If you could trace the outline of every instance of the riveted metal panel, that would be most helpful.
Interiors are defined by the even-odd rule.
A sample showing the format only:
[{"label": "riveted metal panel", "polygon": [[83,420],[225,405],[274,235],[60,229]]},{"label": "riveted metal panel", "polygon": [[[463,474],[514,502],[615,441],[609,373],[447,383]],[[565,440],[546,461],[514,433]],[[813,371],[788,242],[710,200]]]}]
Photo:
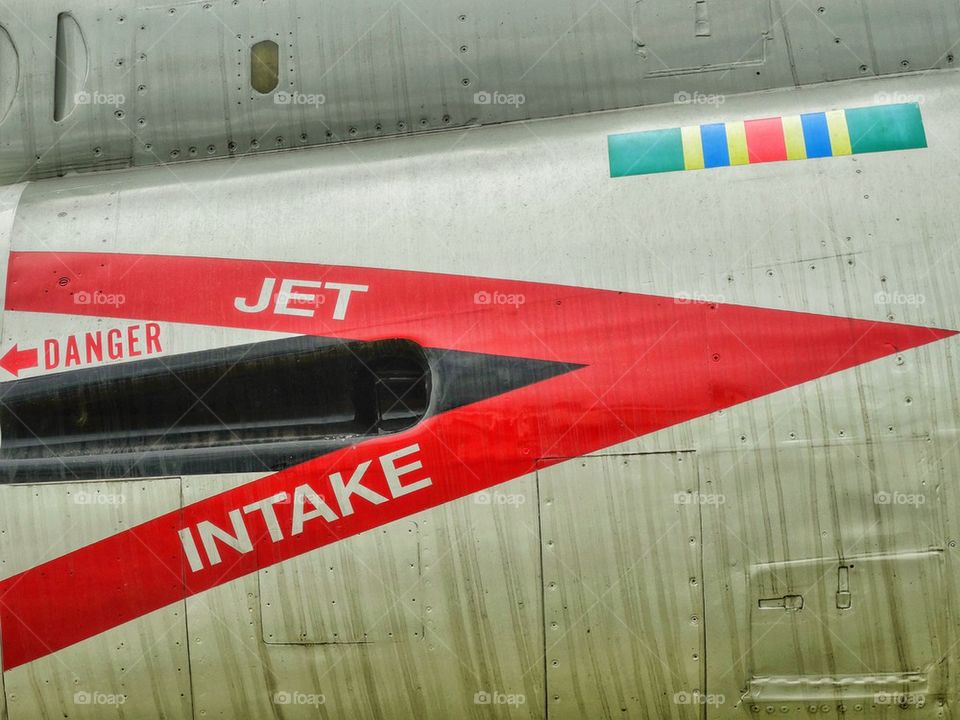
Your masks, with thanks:
[{"label": "riveted metal panel", "polygon": [[401,522],[361,535],[351,545],[335,544],[273,568],[265,568],[259,572],[259,592],[264,642],[273,644],[352,643],[397,642],[410,638],[423,638],[423,602],[420,558],[419,529],[414,522]]},{"label": "riveted metal panel", "polygon": [[702,479],[723,502],[704,513],[708,688],[728,701],[710,709],[709,718],[739,717],[744,711],[804,714],[841,705],[876,716],[897,711],[904,695],[914,717],[940,717],[949,669],[952,600],[947,581],[952,566],[944,522],[944,490],[936,450],[923,440],[794,446],[765,451],[724,452],[703,457]]},{"label": "riveted metal panel", "polygon": [[[495,0],[440,8],[431,0],[390,3],[380,0],[343,4],[214,0],[143,6],[132,0],[119,3],[93,2],[70,9],[89,50],[89,70],[73,111],[60,123],[53,118],[57,16],[64,8],[47,0],[21,0],[0,12],[23,68],[17,87],[0,139],[0,179],[48,177],[72,169],[102,169],[229,156],[667,102],[695,102],[704,95],[721,104],[725,95],[880,73],[891,74],[952,65],[952,42],[960,30],[960,10],[947,0],[920,0],[908,6],[887,0],[881,3],[684,0],[621,0],[601,3],[577,0],[562,5]],[[277,43],[280,79],[276,92],[262,95],[250,88],[250,46],[265,40]]]},{"label": "riveted metal panel", "polygon": [[689,74],[764,65],[767,44],[772,38],[773,17],[770,0],[739,0],[721,3],[714,0],[685,0],[680,2],[664,3],[653,0],[635,0],[633,12],[633,23],[637,54],[647,77]]},{"label": "riveted metal panel", "polygon": [[[114,224],[97,224],[118,175],[74,177],[31,185],[21,202],[13,243],[16,250],[36,250],[39,237],[50,249],[232,256],[511,277],[690,298],[942,327],[958,327],[955,197],[957,95],[953,72],[728,99],[722,108],[666,107],[544,122],[531,129],[518,126],[249,159],[234,168],[219,162],[125,174]],[[891,356],[600,452],[610,456],[643,449],[694,448],[705,455],[724,450],[747,464],[722,482],[723,506],[700,508],[714,523],[713,577],[706,596],[719,602],[718,638],[709,626],[708,661],[718,674],[705,690],[737,700],[748,687],[750,615],[745,611],[754,567],[811,561],[823,564],[862,552],[834,530],[868,531],[871,512],[890,513],[884,540],[915,555],[956,553],[956,417],[960,417],[952,340]],[[274,708],[273,691],[341,692],[326,710],[331,717],[393,712],[392,717],[535,715],[534,704],[477,709],[472,698],[481,690],[533,696],[543,691],[543,644],[527,628],[541,632],[538,530],[528,533],[531,503],[487,506],[464,500],[416,518],[424,534],[425,574],[438,596],[425,614],[425,647],[435,646],[419,655],[398,642],[385,647],[265,646],[255,574],[190,599],[195,684],[209,717],[309,716],[316,708]],[[641,178],[609,179],[602,145],[607,133],[868,104],[877,93],[919,92],[932,149]],[[872,483],[904,476],[910,482],[936,477],[947,504],[940,537],[923,531],[929,508],[874,506]],[[9,312],[5,329],[10,343],[38,323],[51,333],[91,329],[99,319]],[[234,332],[176,325],[178,350],[236,342]],[[230,477],[195,480],[210,494],[251,479]],[[919,581],[931,598],[943,593],[933,571]],[[868,470],[832,455],[849,450],[867,459]],[[957,576],[948,558],[944,581],[956,597]],[[111,665],[112,646],[104,642],[93,661]],[[631,524],[649,508],[630,495]],[[741,717],[751,709],[741,704],[733,714],[721,707],[712,714]],[[585,547],[611,532],[589,528]],[[864,717],[898,714],[899,710],[861,709]],[[716,456],[705,459],[707,471],[727,468]],[[713,478],[705,474],[701,490],[709,496]],[[960,636],[952,614],[949,641]],[[529,477],[499,491],[529,486]],[[591,487],[589,472],[575,481]]]},{"label": "riveted metal panel", "polygon": [[[359,569],[351,576],[338,579],[337,592],[346,591],[354,608],[366,607],[360,596],[388,597],[381,617],[363,616],[368,632],[385,636],[389,629],[407,624],[408,634],[387,641],[275,644],[264,642],[266,625],[260,580],[256,573],[186,600],[191,638],[191,664],[196,717],[244,718],[381,717],[399,720],[448,717],[542,719],[544,715],[543,637],[538,526],[535,477],[529,475],[495,492],[481,493],[387,526],[387,538],[403,536],[414,522],[419,529],[420,578],[403,578],[401,562],[391,568],[391,550],[384,551],[381,538],[358,536],[337,543],[342,563]],[[302,574],[314,564],[293,560],[270,567],[272,572],[300,573],[298,586],[276,584],[275,588],[293,612],[327,600],[322,575]],[[184,478],[184,501],[191,502],[243,481],[248,476],[205,476]]]},{"label": "riveted metal panel", "polygon": [[858,75],[879,75],[951,66],[954,62],[953,42],[960,31],[960,23],[955,4],[946,0],[933,0],[928,3],[905,4],[890,0],[872,0],[868,2],[849,2],[833,0],[802,0],[792,3],[783,3],[783,21],[788,33],[798,81],[804,83],[854,77]]},{"label": "riveted metal panel", "polygon": [[700,561],[700,495],[696,463],[692,452],[578,459],[538,473],[541,509],[548,710],[551,720],[592,717],[699,718],[703,704],[703,600]]},{"label": "riveted metal panel", "polygon": [[[750,571],[750,682],[747,695],[751,703],[842,700],[870,704],[903,692],[935,701],[946,689],[940,663],[945,654],[946,604],[941,602],[946,590],[944,548],[914,550],[875,555],[858,553],[835,557],[752,564]],[[889,494],[889,502],[908,497],[906,493]],[[824,650],[824,627],[832,637]]]},{"label": "riveted metal panel", "polygon": [[[110,715],[181,720],[192,715],[185,612],[183,603],[176,603],[33,663],[4,672],[6,698],[10,720],[34,720],[41,717],[100,718]],[[76,548],[180,507],[180,481],[177,477],[160,479],[39,485],[3,485],[0,490],[0,566],[5,578]],[[137,577],[116,578],[118,582],[137,583]]]},{"label": "riveted metal panel", "polygon": [[[14,222],[21,194],[26,187],[25,183],[3,187],[0,191],[0,288],[0,298],[4,298],[6,291],[6,283],[8,268],[8,258]],[[0,312],[0,334],[4,329],[4,314]]]}]

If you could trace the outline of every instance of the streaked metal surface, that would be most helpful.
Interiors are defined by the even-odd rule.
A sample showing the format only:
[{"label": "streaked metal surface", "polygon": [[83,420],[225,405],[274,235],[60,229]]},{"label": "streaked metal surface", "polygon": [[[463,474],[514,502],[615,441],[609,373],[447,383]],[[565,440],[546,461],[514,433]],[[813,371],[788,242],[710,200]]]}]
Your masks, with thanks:
[{"label": "streaked metal surface", "polygon": [[[27,185],[25,182],[19,184],[6,186],[0,189],[0,254],[7,255],[9,251],[14,221],[21,194]],[[6,262],[0,271],[3,280],[1,293],[5,298],[6,290]],[[3,320],[2,313],[0,313],[0,334],[3,329]]]},{"label": "streaked metal surface", "polygon": [[[19,55],[19,74],[0,70],[0,106],[14,84],[18,89],[9,114],[0,126],[0,179],[7,181],[48,176],[72,169],[108,168],[250,154],[265,151],[668,102],[715,103],[717,96],[833,80],[900,73],[953,65],[954,38],[960,35],[960,9],[948,0],[846,2],[814,0],[684,0],[571,0],[565,3],[466,2],[442,7],[428,0],[368,0],[352,3],[320,3],[303,1],[215,0],[148,5],[98,0],[68,9],[84,39],[88,57],[62,64],[62,81],[79,88],[77,107],[59,122],[53,121],[57,16],[65,8],[47,0],[18,0],[0,8],[0,26],[7,30]],[[279,93],[260,94],[250,87],[250,48],[265,39],[279,44]]]},{"label": "streaked metal surface", "polygon": [[[260,613],[263,625],[263,642],[270,644],[357,644],[402,642],[424,638],[424,605],[419,528],[414,522],[394,523],[386,528],[359,536],[348,548],[335,545],[276,568],[264,568],[259,574]],[[357,585],[368,586],[370,591],[357,595]]]},{"label": "streaked metal surface", "polygon": [[[936,460],[940,455],[935,444],[926,440],[898,441],[870,438],[867,442],[801,443],[746,457],[723,452],[704,460],[703,475],[712,479],[712,490],[726,501],[704,515],[704,566],[707,570],[708,687],[736,700],[715,717],[735,717],[740,707],[758,712],[780,711],[780,706],[843,704],[851,711],[900,712],[899,702],[875,709],[877,694],[923,696],[923,708],[909,701],[913,717],[940,717],[949,692],[948,661],[956,662],[953,597],[947,577],[955,571],[956,555],[949,550],[944,519],[945,495],[954,493]],[[803,611],[777,607],[770,600],[801,596]]]},{"label": "streaked metal surface", "polygon": [[544,606],[547,715],[554,720],[600,717],[700,718],[704,692],[704,638],[699,489],[696,461],[693,453],[583,457],[538,473],[543,540]]},{"label": "streaked metal surface", "polygon": [[[401,574],[407,561],[397,562],[397,573],[382,573],[377,569],[404,553],[384,553],[377,540],[358,536],[310,556],[282,563],[269,571],[300,576],[300,594],[284,597],[304,609],[336,599],[322,592],[322,583],[311,570],[346,553],[357,571],[336,579],[347,592],[340,596],[347,607],[336,610],[342,619],[367,617],[367,640],[280,644],[263,642],[266,629],[262,577],[251,576],[187,600],[195,717],[375,717],[405,719],[439,717],[539,718],[543,712],[543,642],[538,521],[535,478],[527,477],[512,483],[507,491],[522,501],[503,503],[476,495],[386,527],[387,534],[407,534],[413,521],[420,535],[420,572],[412,579]],[[235,484],[239,478],[207,476],[184,479],[184,503]],[[525,701],[512,704],[476,703],[479,694],[519,694]],[[318,703],[277,702],[278,695],[323,697]],[[375,597],[383,601],[381,613],[369,614],[364,610]],[[403,638],[387,636],[397,625],[409,628]]]},{"label": "streaked metal surface", "polygon": [[[76,646],[60,654],[4,674],[5,693],[9,720],[31,720],[54,717],[101,719],[107,714],[132,718],[145,717],[179,720],[191,716],[191,686],[185,605],[181,602],[147,616],[132,627],[121,627],[99,636],[94,643]],[[150,518],[154,513],[169,511],[181,506],[180,478],[160,478],[149,480],[60,484],[54,493],[44,493],[37,487],[5,488],[0,511],[0,565],[5,576],[25,569],[38,562],[62,554],[75,542],[92,542]],[[117,578],[118,582],[137,583],[137,576]]]},{"label": "streaked metal surface", "polygon": [[[691,650],[705,633],[706,694],[725,701],[699,706],[708,719],[764,715],[896,717],[908,711],[869,704],[839,691],[762,703],[791,666],[793,687],[813,688],[813,677],[883,675],[907,686],[922,672],[930,678],[930,703],[908,709],[911,718],[955,715],[957,543],[957,374],[953,345],[944,341],[794,388],[542,472],[539,503],[535,478],[526,477],[495,490],[525,498],[511,504],[464,499],[413,518],[420,531],[424,638],[364,644],[264,644],[263,592],[254,575],[187,600],[194,717],[546,717],[553,682],[584,688],[584,707],[596,708],[607,695],[591,683],[603,674],[585,661],[599,657],[620,681],[648,682],[634,637],[612,633],[621,622],[651,630],[666,663],[683,679],[695,676]],[[727,98],[723,106],[666,106],[249,158],[236,165],[228,160],[87,176],[31,183],[23,193],[13,226],[11,248],[276,258],[535,280],[925,325],[959,328],[956,195],[960,96],[954,71]],[[901,94],[920,101],[931,150],[611,180],[607,172],[606,135],[617,132],[871,104]],[[61,663],[116,672],[113,642],[145,636],[172,654],[152,615],[6,675],[6,693],[26,707],[68,703],[74,691],[66,673],[47,686],[27,680]],[[617,585],[605,604],[586,616],[605,642],[565,634],[554,644],[543,635],[550,613],[577,615],[549,597],[550,568],[574,594],[577,573],[603,587],[632,567],[631,551],[680,520],[650,554],[659,559]],[[36,540],[62,536],[62,485],[38,489],[1,487],[6,523]],[[822,622],[765,624],[754,603],[800,594]],[[89,326],[67,319],[7,311],[2,334],[8,343],[39,326],[52,333]],[[240,342],[240,331],[176,326],[177,348],[196,349]],[[697,707],[652,699],[653,684],[642,684],[628,717],[690,716]],[[682,539],[696,509],[702,518],[704,579],[700,590],[692,590],[696,558],[665,544]],[[385,588],[356,575],[356,588],[340,577],[354,617]],[[248,478],[184,478],[184,504]],[[836,615],[837,589],[825,579],[849,562],[852,614]],[[276,692],[323,693],[324,707],[277,705]],[[383,552],[376,542],[354,538],[342,543],[373,568]],[[525,695],[524,705],[475,704],[478,691]],[[60,551],[94,539],[117,525],[115,518],[94,530],[68,534]],[[706,626],[694,631],[685,612],[702,591]],[[542,504],[549,483],[568,515],[551,517]],[[923,503],[878,503],[878,493],[923,494]],[[164,493],[138,519],[169,510],[181,500]],[[677,600],[630,610],[639,597],[659,592]],[[672,495],[693,486],[705,501],[681,506]],[[278,565],[284,573],[312,567],[323,554]],[[573,574],[558,565],[575,548],[585,554]],[[685,470],[669,470],[654,459],[680,452]],[[38,559],[18,546],[4,551],[27,565]],[[672,631],[690,658],[670,658]],[[923,295],[922,303],[889,299],[896,295]],[[574,505],[573,490],[596,494]],[[553,668],[547,648],[564,652]],[[312,602],[308,583],[296,588]]]}]

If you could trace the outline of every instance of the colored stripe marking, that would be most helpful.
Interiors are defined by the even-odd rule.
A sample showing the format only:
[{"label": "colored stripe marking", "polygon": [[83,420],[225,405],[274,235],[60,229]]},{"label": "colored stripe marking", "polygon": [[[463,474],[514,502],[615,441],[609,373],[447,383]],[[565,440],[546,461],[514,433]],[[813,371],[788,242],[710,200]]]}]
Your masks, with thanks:
[{"label": "colored stripe marking", "polygon": [[896,150],[927,148],[927,143],[919,106],[915,103],[893,105],[845,110],[845,114],[853,153],[866,153]]},{"label": "colored stripe marking", "polygon": [[726,131],[724,123],[701,125],[701,135],[705,167],[709,168],[730,166],[730,160]]},{"label": "colored stripe marking", "polygon": [[800,116],[785,116],[783,119],[783,134],[785,143],[786,155],[786,159],[791,160],[801,160],[807,158],[807,154],[802,121]]},{"label": "colored stripe marking", "polygon": [[915,102],[770,118],[735,121],[621,134],[608,136],[608,148],[611,177],[722,167],[781,161],[810,159],[867,153],[927,148],[927,141],[920,108]]},{"label": "colored stripe marking", "polygon": [[739,122],[730,122],[726,123],[726,129],[727,141],[731,165],[745,165],[750,163],[746,132],[744,122]]},{"label": "colored stripe marking", "polygon": [[847,127],[845,111],[839,110],[825,112],[833,156],[851,155],[852,151],[848,127]]},{"label": "colored stripe marking", "polygon": [[744,123],[750,162],[757,163],[782,161],[787,159],[787,155],[783,127],[781,117],[764,119],[749,120]]},{"label": "colored stripe marking", "polygon": [[700,130],[699,126],[690,126],[681,128],[685,170],[704,169],[704,156]]},{"label": "colored stripe marking", "polygon": [[608,141],[611,177],[667,172],[685,169],[681,133],[680,128],[669,129],[609,136]]},{"label": "colored stripe marking", "polygon": [[800,116],[803,129],[807,158],[814,158],[831,157],[833,154],[825,112],[804,114]]}]

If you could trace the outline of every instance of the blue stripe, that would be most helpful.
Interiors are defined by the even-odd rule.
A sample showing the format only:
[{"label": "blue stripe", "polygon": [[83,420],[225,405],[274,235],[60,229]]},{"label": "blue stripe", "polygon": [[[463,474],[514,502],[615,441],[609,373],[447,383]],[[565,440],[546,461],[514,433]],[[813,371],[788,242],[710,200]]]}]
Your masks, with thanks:
[{"label": "blue stripe", "polygon": [[827,121],[825,112],[802,114],[801,119],[808,158],[831,157],[833,154]]},{"label": "blue stripe", "polygon": [[725,167],[730,165],[730,161],[725,124],[721,123],[701,125],[701,133],[705,168]]}]

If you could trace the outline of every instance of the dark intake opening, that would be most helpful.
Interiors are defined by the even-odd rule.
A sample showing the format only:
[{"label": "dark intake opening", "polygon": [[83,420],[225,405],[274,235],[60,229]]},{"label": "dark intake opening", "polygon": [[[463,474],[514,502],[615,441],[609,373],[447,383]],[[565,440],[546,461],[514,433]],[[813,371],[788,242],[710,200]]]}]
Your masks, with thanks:
[{"label": "dark intake opening", "polygon": [[430,395],[430,371],[423,349],[409,341],[344,342],[318,338],[297,338],[101,367],[11,382],[0,388],[0,474],[21,481],[53,475],[68,479],[166,473],[272,470],[357,438],[401,431],[416,424],[427,411]]}]

